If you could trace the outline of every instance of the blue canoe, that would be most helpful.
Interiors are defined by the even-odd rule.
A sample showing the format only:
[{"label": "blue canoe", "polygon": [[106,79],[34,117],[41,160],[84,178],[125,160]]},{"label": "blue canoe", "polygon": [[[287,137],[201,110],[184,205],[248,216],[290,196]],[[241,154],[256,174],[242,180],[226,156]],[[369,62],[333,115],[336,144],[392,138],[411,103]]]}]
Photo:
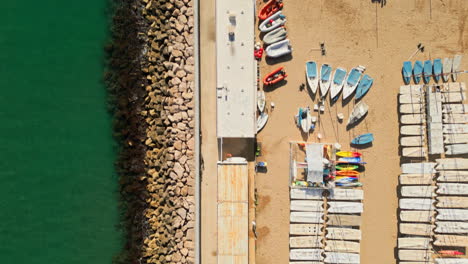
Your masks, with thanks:
[{"label": "blue canoe", "polygon": [[340,159],[339,157],[338,163],[345,163],[354,164],[358,164],[362,165],[363,164],[367,164],[367,163],[362,161],[361,157],[341,157]]},{"label": "blue canoe", "polygon": [[416,61],[414,65],[413,72],[414,76],[413,74],[415,84],[419,84],[420,81],[422,76],[423,68],[423,63],[420,61]]},{"label": "blue canoe", "polygon": [[313,93],[315,94],[317,90],[318,86],[318,82],[319,78],[318,77],[317,66],[316,62],[312,61],[308,61],[307,63],[306,61],[306,71],[307,81],[310,88]]},{"label": "blue canoe", "polygon": [[412,73],[412,63],[409,61],[405,61],[403,64],[402,71],[403,79],[405,84],[409,84],[411,79]]},{"label": "blue canoe", "polygon": [[355,98],[358,99],[362,98],[368,91],[371,87],[373,83],[373,79],[368,75],[367,74],[363,76],[359,83],[357,87]]},{"label": "blue canoe", "polygon": [[432,75],[432,61],[430,60],[426,60],[424,63],[424,83],[428,84]]},{"label": "blue canoe", "polygon": [[373,134],[371,133],[366,133],[368,134],[359,135],[350,142],[354,145],[364,145],[370,143],[374,140]]},{"label": "blue canoe", "polygon": [[442,69],[443,65],[441,59],[434,59],[433,66],[434,80],[438,83],[442,75]]},{"label": "blue canoe", "polygon": [[351,177],[347,177],[345,178],[341,178],[335,181],[337,183],[343,183],[341,184],[348,183],[356,182],[359,180],[356,178]]}]

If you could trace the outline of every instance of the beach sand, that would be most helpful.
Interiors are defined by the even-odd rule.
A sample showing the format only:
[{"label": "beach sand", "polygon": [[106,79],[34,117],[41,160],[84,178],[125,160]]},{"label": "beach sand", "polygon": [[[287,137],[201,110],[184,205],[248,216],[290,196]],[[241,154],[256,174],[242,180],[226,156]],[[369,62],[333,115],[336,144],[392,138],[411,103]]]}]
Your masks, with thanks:
[{"label": "beach sand", "polygon": [[[293,48],[292,59],[281,62],[262,59],[260,66],[260,77],[280,66],[285,66],[288,74],[287,83],[272,89],[265,89],[270,120],[257,137],[262,144],[263,155],[257,160],[269,162],[268,173],[257,173],[256,184],[258,193],[257,222],[258,237],[256,259],[258,264],[277,263],[288,263],[289,255],[289,191],[288,187],[289,167],[289,140],[307,140],[293,122],[298,107],[313,106],[313,102],[307,90],[299,91],[300,85],[305,83],[304,67],[307,60],[331,64],[334,69],[339,66],[349,70],[358,65],[366,66],[366,73],[374,78],[374,85],[362,101],[369,105],[369,113],[363,122],[347,132],[345,124],[354,104],[354,99],[343,107],[341,98],[331,107],[327,96],[326,111],[320,118],[320,125],[307,141],[317,142],[317,131],[323,135],[322,142],[340,142],[344,150],[349,149],[349,142],[354,136],[364,133],[373,133],[376,139],[372,147],[361,150],[367,163],[362,180],[365,192],[361,248],[361,263],[396,263],[395,251],[397,239],[397,209],[398,205],[397,188],[400,169],[397,97],[399,86],[403,84],[401,73],[402,62],[408,59],[420,41],[425,47],[425,51],[415,56],[412,61],[447,57],[464,53],[468,43],[468,2],[464,0],[410,0],[389,0],[385,6],[370,1],[336,0],[307,1],[289,0],[284,2],[284,13],[287,17],[286,29]],[[320,42],[325,42],[327,54],[323,57],[318,50]],[[342,112],[345,116],[345,123],[337,123],[336,114]],[[468,69],[468,57],[464,57],[461,69]],[[459,81],[467,81],[467,75],[459,75]],[[275,102],[275,110],[269,107],[270,102]]]}]

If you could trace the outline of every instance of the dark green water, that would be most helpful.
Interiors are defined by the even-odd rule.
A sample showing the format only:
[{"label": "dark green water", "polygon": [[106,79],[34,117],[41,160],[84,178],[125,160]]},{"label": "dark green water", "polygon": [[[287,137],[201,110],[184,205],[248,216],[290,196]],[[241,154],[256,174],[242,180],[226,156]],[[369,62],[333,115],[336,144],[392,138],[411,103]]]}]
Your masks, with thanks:
[{"label": "dark green water", "polygon": [[86,0],[74,1],[44,0],[40,1],[2,1],[0,12],[0,165],[0,263],[35,264],[111,263],[114,255],[118,253],[122,245],[122,233],[116,227],[119,222],[117,177],[113,165],[116,155],[112,135],[110,115],[106,112],[106,91],[102,82],[104,53],[103,48],[108,36],[108,0]]}]

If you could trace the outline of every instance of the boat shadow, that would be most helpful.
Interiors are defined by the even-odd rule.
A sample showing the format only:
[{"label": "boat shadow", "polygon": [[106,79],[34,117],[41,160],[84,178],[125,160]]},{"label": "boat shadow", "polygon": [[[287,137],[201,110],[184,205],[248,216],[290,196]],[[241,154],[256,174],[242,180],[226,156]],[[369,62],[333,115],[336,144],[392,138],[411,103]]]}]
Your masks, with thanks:
[{"label": "boat shadow", "polygon": [[265,62],[269,65],[273,65],[279,63],[287,62],[292,60],[293,58],[292,53],[276,58],[273,58],[265,57]]},{"label": "boat shadow", "polygon": [[[342,100],[342,107],[343,107],[349,103],[349,102],[353,100],[354,97],[354,93],[352,94],[347,98],[344,100]],[[341,91],[340,93],[342,93]]]},{"label": "boat shadow", "polygon": [[286,85],[287,84],[287,80],[283,79],[283,80],[279,82],[274,84],[268,85],[263,84],[263,90],[266,92],[271,92],[281,87]]},{"label": "boat shadow", "polygon": [[373,146],[373,142],[370,142],[366,144],[352,144],[352,143],[350,144],[352,148],[359,149],[365,149]]},{"label": "boat shadow", "polygon": [[352,129],[360,124],[365,119],[368,114],[367,112],[364,116],[363,116],[357,121],[353,123],[346,126],[346,130],[348,131],[348,130]]},{"label": "boat shadow", "polygon": [[318,89],[316,93],[313,93],[310,86],[309,87],[307,77],[308,76],[304,75],[304,83],[302,84],[305,84],[305,88],[307,91],[312,101],[315,101],[315,98],[317,97]]}]

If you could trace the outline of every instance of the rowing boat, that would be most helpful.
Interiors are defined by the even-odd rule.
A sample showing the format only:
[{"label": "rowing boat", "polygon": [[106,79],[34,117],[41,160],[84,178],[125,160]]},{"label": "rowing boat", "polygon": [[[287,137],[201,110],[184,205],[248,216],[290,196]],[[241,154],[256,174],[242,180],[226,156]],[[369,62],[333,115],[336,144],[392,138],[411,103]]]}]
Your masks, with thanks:
[{"label": "rowing boat", "polygon": [[428,84],[432,75],[432,61],[430,60],[426,60],[424,63],[424,83]]},{"label": "rowing boat", "polygon": [[264,112],[263,112],[258,116],[257,121],[257,133],[259,133],[265,126],[268,120],[269,116]]},{"label": "rowing boat", "polygon": [[358,85],[356,91],[355,99],[357,99],[357,100],[363,97],[368,91],[371,87],[373,83],[373,79],[368,75],[367,74],[363,76]]},{"label": "rowing boat", "polygon": [[285,40],[280,41],[270,45],[265,49],[266,55],[267,57],[276,58],[289,54],[292,52],[292,48],[290,44],[290,40],[289,39],[285,39]]},{"label": "rowing boat", "polygon": [[258,16],[260,20],[264,20],[278,11],[283,7],[283,5],[282,1],[275,0],[271,0],[265,4],[259,11]]},{"label": "rowing boat", "polygon": [[433,66],[433,70],[434,80],[438,83],[442,74],[442,69],[443,65],[441,60],[439,57],[438,59],[434,59]]},{"label": "rowing boat", "polygon": [[308,61],[307,63],[306,61],[306,74],[307,82],[313,94],[315,94],[317,90],[318,86],[319,77],[318,76],[317,66],[316,62],[312,61]]},{"label": "rowing boat", "polygon": [[413,69],[413,77],[415,84],[418,84],[420,81],[422,76],[423,68],[423,63],[420,61],[415,61],[415,63]]},{"label": "rowing boat", "polygon": [[286,18],[282,13],[280,10],[264,20],[260,25],[259,28],[261,32],[268,32],[281,26],[285,24],[286,20]]},{"label": "rowing boat", "polygon": [[320,87],[321,97],[325,97],[326,93],[327,93],[329,88],[331,84],[331,77],[332,69],[330,65],[328,64],[322,64],[320,72]]},{"label": "rowing boat", "polygon": [[404,61],[403,64],[402,70],[402,74],[404,82],[404,83],[408,85],[410,82],[412,74],[412,63],[409,61]]},{"label": "rowing boat", "polygon": [[351,144],[356,145],[363,145],[371,143],[374,139],[374,138],[372,133],[367,133],[358,136],[351,141]]},{"label": "rowing boat", "polygon": [[265,45],[270,45],[277,42],[285,39],[287,35],[287,32],[283,25],[280,27],[269,32],[263,37],[263,41]]},{"label": "rowing boat", "polygon": [[257,102],[258,110],[261,112],[263,112],[265,108],[266,101],[265,98],[265,94],[263,90],[261,90],[257,92]]},{"label": "rowing boat", "polygon": [[452,69],[453,59],[451,58],[445,58],[443,64],[443,73],[442,77],[444,82],[448,82],[448,81],[450,78],[451,73]]},{"label": "rowing boat", "polygon": [[342,68],[337,68],[335,71],[332,79],[333,79],[331,86],[330,93],[330,97],[332,100],[336,98],[334,97],[337,97],[341,91],[342,90],[346,75],[346,70]]},{"label": "rowing boat", "polygon": [[461,62],[463,55],[455,55],[454,60],[453,58],[452,69],[452,78],[454,82],[457,80],[459,68],[460,68]]},{"label": "rowing boat", "polygon": [[347,126],[353,125],[353,124],[357,122],[361,119],[367,114],[368,110],[368,105],[361,101],[360,102],[356,104],[348,120]]},{"label": "rowing boat", "polygon": [[356,89],[360,79],[363,71],[360,67],[354,67],[349,73],[347,79],[344,85],[343,92],[343,100],[346,100]]},{"label": "rowing boat", "polygon": [[286,72],[284,71],[284,67],[281,66],[268,74],[264,77],[263,82],[264,85],[270,85],[275,84],[285,79],[287,76]]}]

